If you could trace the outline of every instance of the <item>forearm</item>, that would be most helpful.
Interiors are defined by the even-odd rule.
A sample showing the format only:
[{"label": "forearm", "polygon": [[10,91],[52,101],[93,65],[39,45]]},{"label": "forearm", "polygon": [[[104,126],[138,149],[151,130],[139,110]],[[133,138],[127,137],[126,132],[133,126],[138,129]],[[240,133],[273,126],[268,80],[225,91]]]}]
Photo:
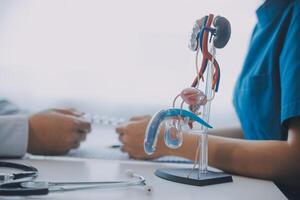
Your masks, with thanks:
[{"label": "forearm", "polygon": [[[299,152],[293,152],[288,142],[284,141],[250,141],[239,139],[234,139],[215,136],[208,136],[208,151],[209,153],[208,158],[209,165],[228,172],[245,176],[279,181],[283,183],[291,183],[298,179],[300,174],[299,170],[300,168],[299,164],[300,159]],[[197,135],[185,135],[183,145],[178,149],[172,150],[168,150],[167,154],[179,156],[194,160],[197,147]]]},{"label": "forearm", "polygon": [[[161,132],[159,136],[158,145],[160,147],[163,154],[172,155],[176,154],[175,155],[188,158],[188,159],[193,160],[195,159],[195,154],[197,146],[198,145],[196,135],[190,134],[184,134],[183,144],[180,148],[176,150],[168,149],[168,147],[164,144],[163,140],[163,130],[161,130]],[[243,134],[241,129],[239,128],[230,128],[226,129],[220,129],[214,130],[209,132],[209,135],[220,136],[220,137],[239,138],[243,138]]]},{"label": "forearm", "polygon": [[179,148],[175,149],[171,149],[166,146],[163,141],[163,139],[162,135],[158,141],[159,151],[161,152],[161,156],[170,155],[182,157],[184,157],[188,159],[193,160],[195,159],[195,155],[198,143],[198,139],[197,139],[196,135],[192,134],[184,134],[183,137],[183,142],[181,146]]},{"label": "forearm", "polygon": [[243,139],[244,138],[243,136],[242,129],[240,127],[236,127],[236,128],[218,129],[210,131],[209,130],[209,135],[220,136],[222,137],[237,138]]},{"label": "forearm", "polygon": [[223,138],[214,136],[210,136],[208,141],[209,151],[209,165],[231,173],[252,177],[266,179],[283,182],[291,182],[289,179],[296,174],[299,178],[299,160],[298,152],[293,152],[288,142],[284,141],[251,141],[247,140]]}]

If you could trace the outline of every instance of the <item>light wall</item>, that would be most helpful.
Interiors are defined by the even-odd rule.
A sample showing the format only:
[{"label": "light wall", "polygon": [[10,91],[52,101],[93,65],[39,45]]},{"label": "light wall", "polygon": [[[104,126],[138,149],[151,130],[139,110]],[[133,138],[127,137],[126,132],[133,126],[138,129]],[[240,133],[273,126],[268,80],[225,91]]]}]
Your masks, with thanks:
[{"label": "light wall", "polygon": [[259,2],[232,0],[223,1],[217,0],[206,1],[200,0],[94,0],[26,0],[22,1],[12,0],[0,0],[0,95],[9,98],[24,108],[35,110],[58,105],[75,106],[90,112],[103,113],[109,115],[128,116],[134,114],[152,113],[157,109],[170,106],[174,96],[182,89],[190,85],[195,73],[194,64],[194,53],[189,50],[187,46],[189,34],[195,20],[209,13],[213,13],[225,16],[232,22],[232,37],[228,45],[224,49],[217,51],[217,57],[221,67],[221,77],[220,90],[215,99],[212,110],[214,117],[220,119],[224,116],[230,116],[235,117],[231,102],[233,86],[243,63],[252,28],[255,22],[255,10]]}]

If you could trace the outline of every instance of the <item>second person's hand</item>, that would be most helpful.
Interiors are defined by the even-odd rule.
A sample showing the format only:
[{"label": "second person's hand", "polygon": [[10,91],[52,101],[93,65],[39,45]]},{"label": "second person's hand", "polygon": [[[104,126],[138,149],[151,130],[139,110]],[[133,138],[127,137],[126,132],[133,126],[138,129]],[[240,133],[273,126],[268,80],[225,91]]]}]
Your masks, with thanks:
[{"label": "second person's hand", "polygon": [[119,135],[119,139],[122,143],[124,145],[120,148],[123,152],[127,152],[131,158],[138,159],[151,159],[163,156],[165,153],[166,148],[163,141],[162,134],[159,135],[158,142],[156,150],[154,154],[150,156],[145,153],[144,148],[144,141],[145,131],[149,122],[151,118],[152,117],[148,115],[146,116],[142,116],[132,117],[129,121],[129,122],[120,126],[116,128],[116,131]]}]

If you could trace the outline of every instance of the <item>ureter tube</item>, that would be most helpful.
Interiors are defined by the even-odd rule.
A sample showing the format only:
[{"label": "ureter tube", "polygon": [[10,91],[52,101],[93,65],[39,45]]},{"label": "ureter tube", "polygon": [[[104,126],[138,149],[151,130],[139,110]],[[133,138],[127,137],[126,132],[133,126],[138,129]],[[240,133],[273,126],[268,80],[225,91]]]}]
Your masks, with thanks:
[{"label": "ureter tube", "polygon": [[[207,134],[208,130],[207,127],[206,127],[202,125],[201,128],[201,132],[199,136],[199,140],[198,141],[200,146],[198,154],[199,155],[198,164],[199,164],[198,177],[200,177],[201,173],[205,173],[207,172],[208,160],[208,138]],[[206,78],[205,93],[207,97],[207,99],[211,99],[213,96],[212,81],[213,66],[213,62],[208,62],[208,66],[206,70]],[[211,101],[208,101],[203,108],[202,117],[208,124],[209,122],[210,115]]]}]

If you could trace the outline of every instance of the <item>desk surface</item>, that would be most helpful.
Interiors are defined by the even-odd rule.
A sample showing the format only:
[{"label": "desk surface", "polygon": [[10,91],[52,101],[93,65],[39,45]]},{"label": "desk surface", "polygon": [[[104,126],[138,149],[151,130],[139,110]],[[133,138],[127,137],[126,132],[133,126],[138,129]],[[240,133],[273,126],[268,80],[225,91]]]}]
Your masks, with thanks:
[{"label": "desk surface", "polygon": [[[149,195],[140,187],[136,187],[117,189],[100,189],[84,190],[72,192],[57,193],[53,193],[43,197],[42,199],[128,199],[132,200],[139,199],[170,199],[174,200],[197,199],[229,199],[227,200],[239,199],[260,200],[258,199],[268,200],[287,199],[272,182],[268,181],[254,179],[237,176],[233,176],[233,183],[228,183],[201,187],[197,186],[191,186],[167,181],[156,177],[153,173],[157,168],[166,167],[185,167],[191,165],[185,164],[176,164],[158,163],[135,161],[102,160],[92,159],[66,158],[46,157],[33,157],[35,158],[20,160],[11,160],[9,161],[23,163],[37,167],[40,173],[38,180],[59,181],[94,181],[115,180],[126,179],[125,170],[130,169],[145,177],[148,183],[152,185],[154,191]],[[37,199],[35,196],[31,199]]]}]

